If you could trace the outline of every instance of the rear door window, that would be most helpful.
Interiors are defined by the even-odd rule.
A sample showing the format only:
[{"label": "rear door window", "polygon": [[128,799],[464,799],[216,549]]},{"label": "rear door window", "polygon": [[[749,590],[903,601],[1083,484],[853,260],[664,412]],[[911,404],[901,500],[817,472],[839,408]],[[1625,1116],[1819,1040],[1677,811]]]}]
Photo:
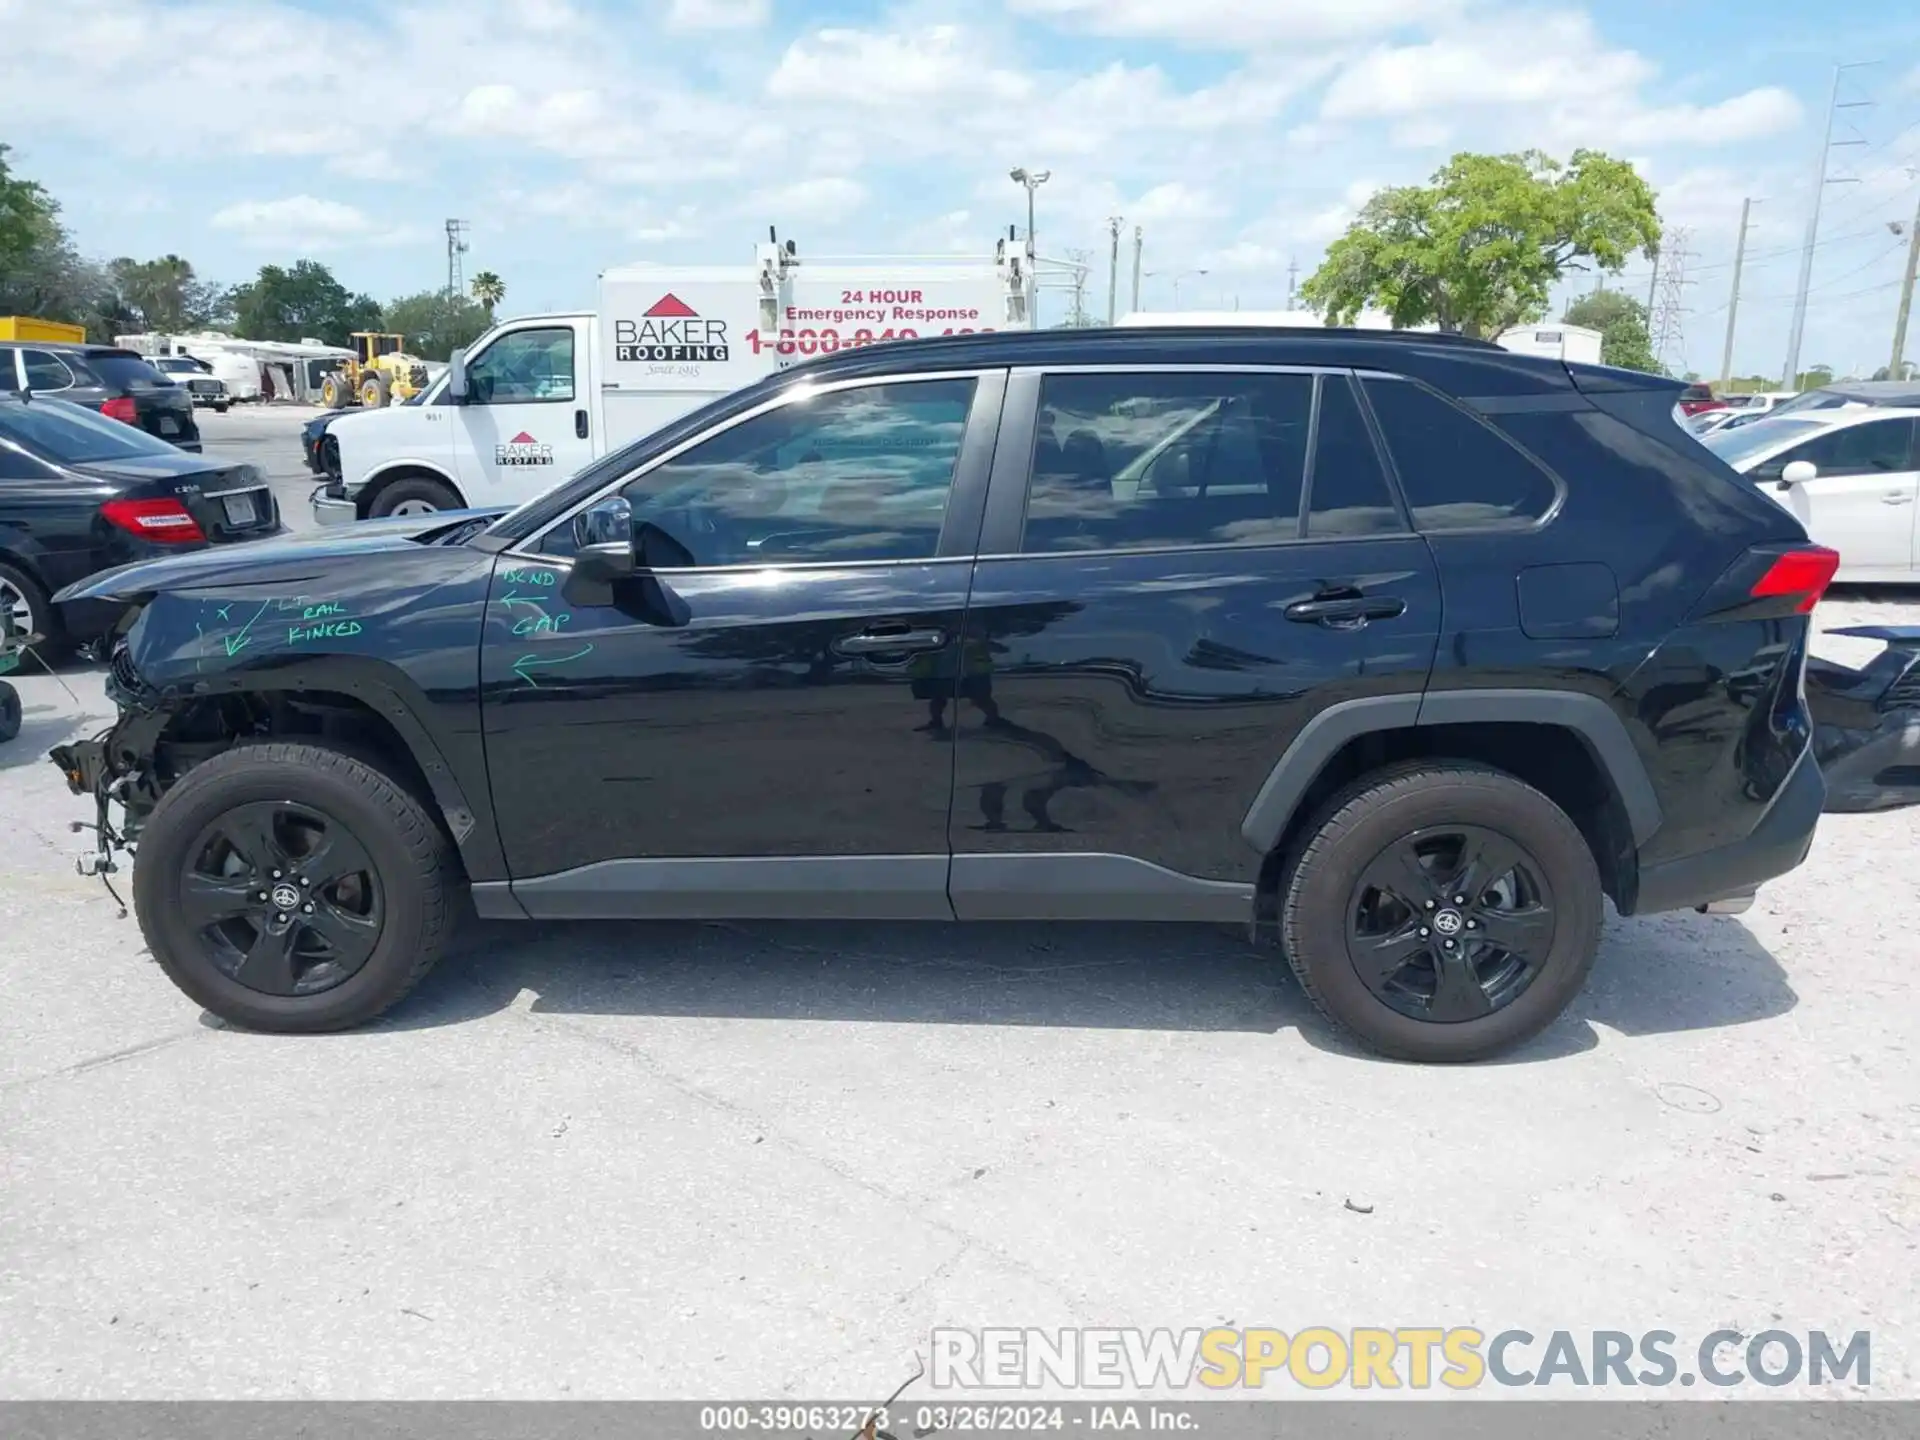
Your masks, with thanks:
[{"label": "rear door window", "polygon": [[1914,449],[1914,421],[1907,417],[1851,425],[1817,436],[1766,462],[1756,473],[1768,479],[1779,475],[1790,462],[1811,461],[1821,476],[1850,476],[1905,472],[1916,468]]},{"label": "rear door window", "polygon": [[1415,528],[1424,531],[1527,528],[1549,513],[1558,498],[1558,484],[1521,450],[1489,426],[1422,385],[1403,379],[1370,377],[1363,383],[1411,509]]},{"label": "rear door window", "polygon": [[1308,538],[1356,537],[1402,532],[1407,528],[1392,496],[1374,443],[1348,377],[1340,374],[1322,377],[1307,527]]},{"label": "rear door window", "polygon": [[1298,539],[1314,387],[1312,374],[1131,372],[1049,375],[1043,381],[1022,549],[1026,554],[1268,543]]},{"label": "rear door window", "polygon": [[111,389],[125,390],[158,386],[171,386],[172,382],[143,358],[132,353],[112,352],[93,352],[86,355],[81,363]]}]

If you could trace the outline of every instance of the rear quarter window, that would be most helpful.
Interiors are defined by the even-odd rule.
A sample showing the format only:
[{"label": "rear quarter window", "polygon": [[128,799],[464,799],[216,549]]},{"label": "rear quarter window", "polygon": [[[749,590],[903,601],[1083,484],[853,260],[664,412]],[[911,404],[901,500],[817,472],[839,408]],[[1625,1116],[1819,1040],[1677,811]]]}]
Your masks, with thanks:
[{"label": "rear quarter window", "polygon": [[108,387],[116,389],[142,388],[159,385],[172,385],[172,381],[144,359],[133,354],[91,353],[78,358],[83,366]]},{"label": "rear quarter window", "polygon": [[1369,377],[1363,385],[1400,479],[1416,530],[1436,531],[1528,528],[1544,517],[1555,505],[1560,487],[1528,455],[1490,426],[1423,386],[1409,380]]}]

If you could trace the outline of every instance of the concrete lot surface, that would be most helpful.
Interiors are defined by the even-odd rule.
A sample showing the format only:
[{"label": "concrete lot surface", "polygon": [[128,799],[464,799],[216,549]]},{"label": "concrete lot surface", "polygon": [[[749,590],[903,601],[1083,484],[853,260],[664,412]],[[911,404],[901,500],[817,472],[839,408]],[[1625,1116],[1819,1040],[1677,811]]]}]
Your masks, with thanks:
[{"label": "concrete lot surface", "polygon": [[[27,730],[0,751],[0,1397],[881,1397],[909,1374],[934,1325],[1399,1326],[1676,1331],[1683,1349],[1714,1329],[1872,1331],[1872,1395],[1920,1395],[1920,1057],[1920,889],[1913,880],[1920,812],[1827,820],[1810,859],[1741,918],[1612,919],[1589,991],[1547,1036],[1506,1062],[1456,1070],[1398,1066],[1351,1051],[1319,1020],[1276,958],[1216,929],[683,924],[477,926],[406,1006],[364,1033],[295,1040],[222,1030],[168,984],[98,882],[74,876],[67,822],[87,815],[43,757],[46,746],[110,721],[97,670],[22,678]],[[1823,626],[1912,615],[1911,604],[1856,597],[1822,606]],[[282,426],[281,415],[240,412],[205,419],[211,449],[227,425]]]}]

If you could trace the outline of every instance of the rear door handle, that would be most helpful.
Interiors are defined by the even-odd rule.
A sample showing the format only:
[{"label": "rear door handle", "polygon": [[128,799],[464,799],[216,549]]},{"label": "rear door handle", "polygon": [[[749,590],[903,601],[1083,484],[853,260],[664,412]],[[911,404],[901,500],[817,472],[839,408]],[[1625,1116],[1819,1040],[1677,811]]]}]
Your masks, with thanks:
[{"label": "rear door handle", "polygon": [[1301,601],[1287,606],[1283,612],[1286,619],[1300,623],[1316,623],[1335,628],[1358,628],[1372,620],[1397,618],[1406,612],[1406,602],[1396,597],[1384,596],[1352,596]]},{"label": "rear door handle", "polygon": [[1882,503],[1889,505],[1899,505],[1912,503],[1914,497],[1911,493],[1899,492],[1890,492],[1882,496]]},{"label": "rear door handle", "polygon": [[946,633],[940,628],[922,629],[872,630],[839,638],[833,642],[832,648],[836,653],[847,656],[902,655],[939,649],[947,643]]}]

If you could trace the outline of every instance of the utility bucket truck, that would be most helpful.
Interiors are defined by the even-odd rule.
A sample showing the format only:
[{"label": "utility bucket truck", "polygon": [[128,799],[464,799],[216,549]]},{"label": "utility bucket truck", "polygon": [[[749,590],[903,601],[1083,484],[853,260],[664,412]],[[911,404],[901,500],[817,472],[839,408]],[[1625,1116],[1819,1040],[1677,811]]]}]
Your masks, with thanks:
[{"label": "utility bucket truck", "polygon": [[338,443],[339,477],[313,492],[312,509],[322,525],[450,509],[518,505],[566,479],[583,466],[728,393],[815,355],[891,341],[1029,327],[1029,277],[1024,255],[1002,244],[991,257],[854,257],[802,261],[792,242],[762,244],[750,265],[615,268],[601,274],[597,311],[522,317],[498,324],[461,353],[414,404],[339,416],[326,432]]}]

